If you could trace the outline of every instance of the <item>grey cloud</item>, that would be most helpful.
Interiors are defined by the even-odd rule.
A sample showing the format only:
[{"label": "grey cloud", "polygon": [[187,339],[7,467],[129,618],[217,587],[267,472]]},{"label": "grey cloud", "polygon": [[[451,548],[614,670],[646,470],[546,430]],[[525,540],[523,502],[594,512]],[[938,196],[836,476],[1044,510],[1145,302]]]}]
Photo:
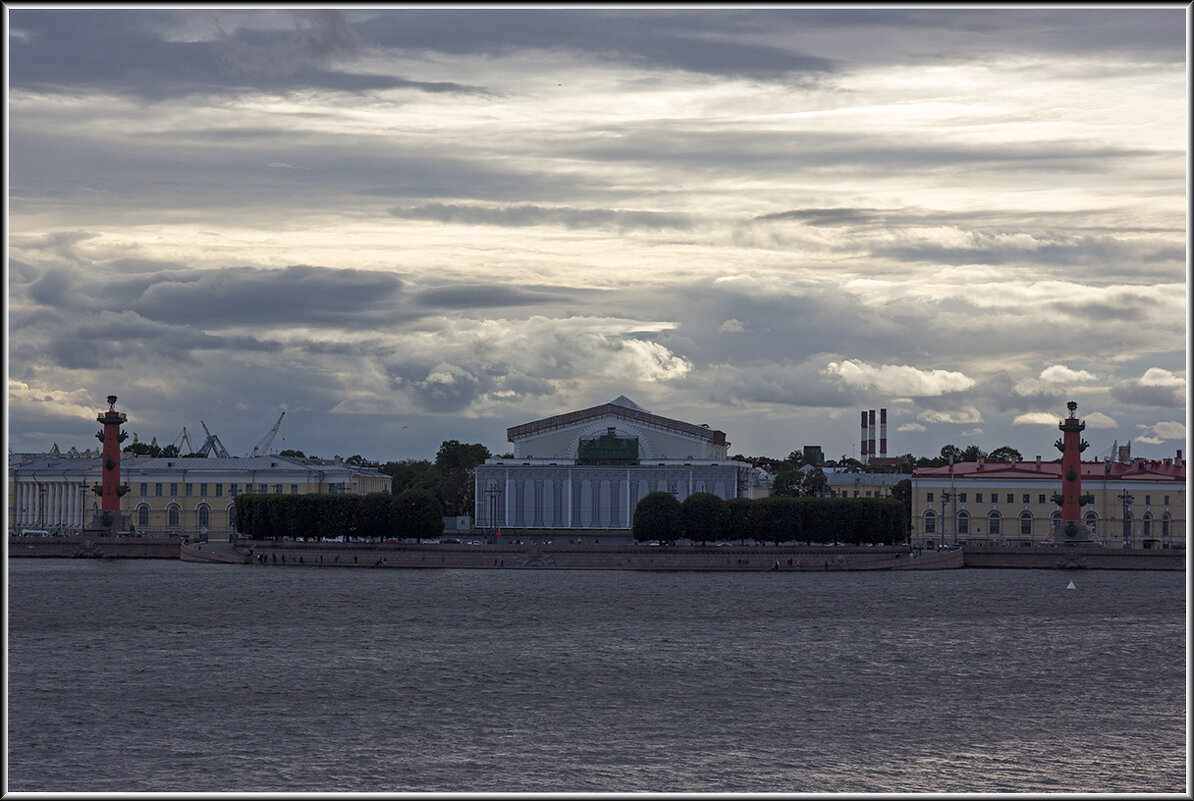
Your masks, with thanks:
[{"label": "grey cloud", "polygon": [[1121,382],[1111,387],[1110,392],[1111,396],[1118,401],[1135,406],[1148,407],[1183,408],[1186,404],[1186,395],[1183,384],[1179,386],[1171,385],[1149,385],[1142,383],[1140,379],[1133,378]]},{"label": "grey cloud", "polygon": [[[191,11],[152,10],[12,9],[9,22],[29,35],[11,39],[10,89],[57,93],[108,92],[156,101],[193,94],[223,94],[234,90],[287,92],[309,88],[353,92],[400,88],[432,92],[479,92],[485,90],[447,82],[426,82],[387,75],[358,73],[328,67],[331,60],[349,58],[358,52],[360,41],[339,10],[287,10],[298,23],[283,30],[241,28],[214,41],[169,41],[160,32],[196,13]],[[216,25],[239,18],[251,24],[253,18],[242,11],[212,10],[203,14]]]},{"label": "grey cloud", "polygon": [[670,228],[687,229],[693,227],[693,217],[684,214],[603,209],[550,208],[527,204],[492,207],[432,203],[413,207],[395,207],[389,210],[394,216],[406,219],[425,219],[438,221],[506,226],[561,225],[570,228],[614,228],[622,231],[637,229],[657,230]]},{"label": "grey cloud", "polygon": [[[778,79],[796,74],[832,72],[838,64],[834,59],[810,55],[785,47],[733,41],[734,34],[756,34],[762,25],[749,14],[733,11],[673,12],[635,10],[629,11],[590,9],[471,9],[467,10],[409,10],[399,14],[378,13],[364,25],[371,39],[385,46],[459,54],[503,54],[517,50],[536,49],[579,52],[599,60],[649,68],[686,70],[699,73],[737,75],[760,79]],[[788,24],[799,24],[794,18]]]},{"label": "grey cloud", "polygon": [[238,321],[308,325],[348,323],[354,320],[377,320],[400,300],[403,282],[392,275],[351,269],[343,270],[298,265],[276,270],[233,268],[196,273],[181,281],[172,279],[150,285],[140,296],[129,303],[130,308],[148,317],[210,325],[234,324]]},{"label": "grey cloud", "polygon": [[536,292],[517,287],[480,284],[465,284],[425,290],[414,296],[413,300],[417,305],[425,307],[465,309],[533,305],[568,300],[567,296],[561,293]]}]

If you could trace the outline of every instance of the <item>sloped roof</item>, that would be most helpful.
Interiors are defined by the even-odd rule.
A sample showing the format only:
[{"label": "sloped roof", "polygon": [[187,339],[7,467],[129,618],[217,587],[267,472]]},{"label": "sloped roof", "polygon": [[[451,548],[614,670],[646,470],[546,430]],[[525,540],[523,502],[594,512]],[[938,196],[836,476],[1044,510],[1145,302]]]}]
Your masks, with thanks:
[{"label": "sloped roof", "polygon": [[[963,462],[933,468],[917,468],[913,474],[918,478],[948,478],[952,475],[957,478],[1037,478],[1058,480],[1062,473],[1061,461],[1042,462],[1038,465],[1035,461],[1017,462]],[[1140,459],[1129,463],[1111,462],[1081,462],[1081,475],[1083,479],[1136,479],[1185,481],[1185,465],[1170,462]]]},{"label": "sloped roof", "polygon": [[527,437],[561,428],[577,426],[593,419],[610,416],[683,434],[698,439],[709,441],[716,445],[726,445],[726,436],[724,432],[707,427],[667,418],[644,411],[623,395],[611,402],[586,409],[554,416],[512,427],[507,430],[507,439],[512,442]]}]

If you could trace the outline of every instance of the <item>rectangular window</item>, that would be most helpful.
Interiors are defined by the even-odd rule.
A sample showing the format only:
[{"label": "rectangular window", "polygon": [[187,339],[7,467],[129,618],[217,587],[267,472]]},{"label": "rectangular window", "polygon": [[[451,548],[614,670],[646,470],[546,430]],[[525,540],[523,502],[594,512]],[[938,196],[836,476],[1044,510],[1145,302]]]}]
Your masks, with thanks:
[{"label": "rectangular window", "polygon": [[1012,493],[1007,493],[1006,497],[1006,501],[1009,505],[1010,504],[1014,503],[1014,494]]},{"label": "rectangular window", "polygon": [[967,503],[967,493],[962,492],[958,494],[958,501],[962,503]]},{"label": "rectangular window", "polygon": [[934,502],[934,493],[928,492],[926,495],[926,502],[930,504]]},{"label": "rectangular window", "polygon": [[229,492],[231,497],[237,497],[238,493],[238,485],[235,483],[230,483],[229,486]]},{"label": "rectangular window", "polygon": [[1031,536],[1032,532],[1032,518],[1026,515],[1020,518],[1021,525],[1020,530],[1021,535],[1027,536]]},{"label": "rectangular window", "polygon": [[930,515],[925,518],[925,533],[930,534],[935,533],[935,516]]},{"label": "rectangular window", "polygon": [[1023,494],[1023,504],[1028,505],[1030,502],[1030,495],[1028,494]]},{"label": "rectangular window", "polygon": [[215,483],[215,497],[222,497],[223,483]]},{"label": "rectangular window", "polygon": [[871,497],[871,492],[870,490],[866,490],[865,493],[865,497]]},{"label": "rectangular window", "polygon": [[1038,497],[1038,503],[1042,504],[1046,503],[1046,495],[1041,493]]},{"label": "rectangular window", "polygon": [[298,494],[298,485],[296,484],[291,484],[290,486],[290,490],[291,494]]},{"label": "rectangular window", "polygon": [[140,483],[140,497],[147,497],[148,493],[148,483]]},{"label": "rectangular window", "polygon": [[201,483],[200,486],[199,493],[201,497],[207,497],[208,493],[207,490],[209,486],[205,483]]},{"label": "rectangular window", "polygon": [[191,497],[192,495],[193,485],[188,482],[184,484],[185,497]]},{"label": "rectangular window", "polygon": [[1151,505],[1151,496],[1146,494],[1145,499],[1145,504],[1147,505]]},{"label": "rectangular window", "polygon": [[283,490],[283,484],[275,484],[274,487],[274,494],[282,494]]},{"label": "rectangular window", "polygon": [[170,497],[177,497],[178,491],[177,487],[178,487],[177,483],[170,483]]},{"label": "rectangular window", "polygon": [[163,485],[160,483],[155,483],[155,496],[161,497],[163,493]]},{"label": "rectangular window", "polygon": [[1171,496],[1165,495],[1164,498],[1164,506],[1168,506],[1170,502],[1169,497]]},{"label": "rectangular window", "polygon": [[957,534],[968,534],[969,515],[962,514],[957,517]]},{"label": "rectangular window", "polygon": [[976,503],[982,503],[983,501],[983,494],[981,493],[976,493]]},{"label": "rectangular window", "polygon": [[993,516],[988,519],[989,533],[992,535],[1000,535],[1000,518],[996,516]]},{"label": "rectangular window", "polygon": [[268,493],[269,489],[268,488],[268,484],[262,483],[259,490],[262,494]]}]

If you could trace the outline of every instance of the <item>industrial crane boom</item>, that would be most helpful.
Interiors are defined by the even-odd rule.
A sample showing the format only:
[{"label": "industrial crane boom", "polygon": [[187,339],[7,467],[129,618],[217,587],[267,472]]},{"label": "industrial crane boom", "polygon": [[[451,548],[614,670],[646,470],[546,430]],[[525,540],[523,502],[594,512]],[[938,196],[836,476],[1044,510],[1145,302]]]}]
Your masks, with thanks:
[{"label": "industrial crane boom", "polygon": [[255,445],[250,454],[250,458],[264,455],[269,452],[269,448],[274,438],[278,431],[285,412],[283,411],[269,433],[260,441]]},{"label": "industrial crane boom", "polygon": [[220,441],[217,436],[211,433],[207,428],[203,420],[200,421],[207,436],[199,452],[200,455],[206,457],[214,451],[217,456],[221,458],[229,458],[229,453]]}]

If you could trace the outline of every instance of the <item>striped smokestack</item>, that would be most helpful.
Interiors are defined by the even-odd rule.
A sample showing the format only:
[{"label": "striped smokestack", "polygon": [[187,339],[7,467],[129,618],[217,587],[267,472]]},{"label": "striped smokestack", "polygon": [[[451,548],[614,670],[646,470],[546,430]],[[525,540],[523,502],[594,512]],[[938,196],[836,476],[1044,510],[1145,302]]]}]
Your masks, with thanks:
[{"label": "striped smokestack", "polygon": [[875,410],[869,410],[869,441],[868,454],[872,460],[876,455],[876,415]]},{"label": "striped smokestack", "polygon": [[861,410],[861,437],[860,460],[864,463],[868,461],[868,437],[867,414],[866,410]]},{"label": "striped smokestack", "polygon": [[880,412],[879,454],[880,458],[887,458],[887,410],[883,407]]}]

